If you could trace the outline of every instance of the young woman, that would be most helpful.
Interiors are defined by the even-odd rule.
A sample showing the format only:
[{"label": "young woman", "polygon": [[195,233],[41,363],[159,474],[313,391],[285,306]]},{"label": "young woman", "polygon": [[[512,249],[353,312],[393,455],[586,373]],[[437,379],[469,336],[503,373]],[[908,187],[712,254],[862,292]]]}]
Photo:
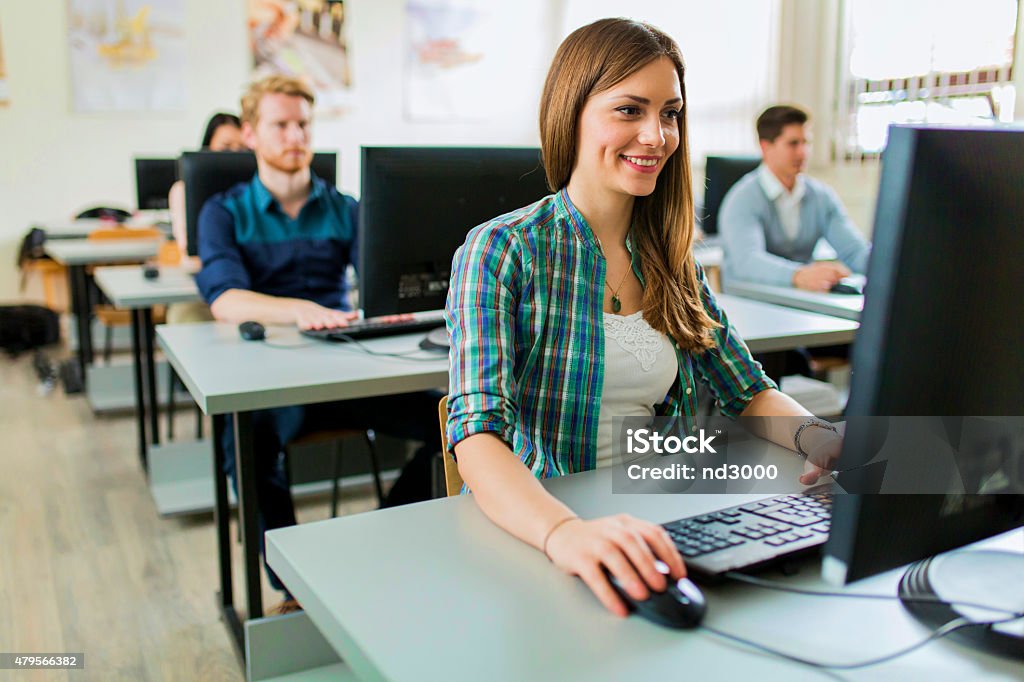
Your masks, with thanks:
[{"label": "young woman", "polygon": [[[538,479],[592,469],[610,462],[613,416],[666,414],[688,418],[696,413],[696,381],[709,383],[725,415],[812,417],[765,376],[721,311],[691,250],[694,231],[682,56],[673,39],[649,25],[622,19],[605,19],[576,30],[560,46],[549,72],[541,99],[540,130],[545,170],[553,195],[473,229],[455,256],[447,312],[451,343],[448,438],[465,482],[486,515],[499,526],[538,549],[563,571],[581,577],[606,607],[620,616],[627,613],[603,572],[613,573],[636,600],[666,588],[666,579],[655,569],[655,558],[667,563],[674,578],[685,576],[684,562],[665,532],[655,524],[623,515],[584,520],[543,489]],[[824,427],[803,429],[801,448],[827,447],[839,437]],[[761,434],[792,449],[794,431],[770,433]],[[825,472],[808,463],[800,482],[810,484]]]},{"label": "young woman", "polygon": [[[242,139],[241,130],[241,121],[237,115],[226,113],[216,113],[208,121],[202,140],[201,149],[205,151],[243,151],[247,149]],[[185,262],[195,269],[199,267],[198,258],[187,256],[187,232],[185,222],[185,206],[184,183],[179,180],[173,184],[170,190],[168,200],[171,217],[172,234]]]}]

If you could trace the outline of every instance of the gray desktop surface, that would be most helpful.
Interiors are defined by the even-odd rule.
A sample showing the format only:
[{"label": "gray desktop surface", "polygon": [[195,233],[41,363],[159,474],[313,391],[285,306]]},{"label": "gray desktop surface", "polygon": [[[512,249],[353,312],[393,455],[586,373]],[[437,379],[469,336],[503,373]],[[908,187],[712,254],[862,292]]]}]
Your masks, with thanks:
[{"label": "gray desktop surface", "polygon": [[44,245],[44,252],[60,264],[71,266],[104,263],[130,262],[141,261],[157,255],[162,239],[129,239],[96,240],[84,239],[68,239],[48,240]]},{"label": "gray desktop surface", "polygon": [[[422,333],[364,341],[362,345],[326,342],[301,336],[294,327],[268,326],[266,341],[244,341],[234,324],[211,322],[191,324],[157,326],[157,338],[166,355],[200,407],[207,414],[219,414],[346,399],[405,393],[445,386],[448,381],[448,354],[417,350]],[[378,353],[410,353],[418,359],[374,356],[366,352],[364,347]]]},{"label": "gray desktop surface", "polygon": [[[168,358],[198,404],[207,415],[327,401],[411,392],[447,385],[448,355],[417,350],[422,333],[372,340],[365,345],[376,352],[411,353],[416,359],[373,356],[354,344],[325,342],[301,336],[293,327],[268,326],[266,341],[242,341],[235,325],[213,322],[156,327],[158,339]],[[850,321],[763,304],[729,296],[719,296],[719,300],[752,352],[771,352],[799,347],[848,343],[853,340],[858,324]]]},{"label": "gray desktop surface", "polygon": [[84,218],[68,220],[54,220],[34,223],[32,227],[37,227],[45,231],[47,239],[83,239],[88,237],[90,233],[98,229],[121,229],[125,230],[140,229],[151,229],[169,221],[169,211],[165,210],[143,211],[126,223],[114,223],[98,218]]},{"label": "gray desktop surface", "polygon": [[89,233],[97,229],[109,227],[110,223],[98,218],[82,218],[69,220],[54,220],[37,223],[32,226],[45,230],[47,239],[75,239],[88,237]]},{"label": "gray desktop surface", "polygon": [[202,300],[191,273],[182,268],[160,267],[158,277],[154,279],[145,279],[142,266],[132,265],[128,266],[108,266],[96,268],[94,278],[99,287],[115,306],[126,309],[143,308],[166,304],[198,301]]},{"label": "gray desktop surface", "polygon": [[812,347],[852,343],[859,327],[858,322],[821,314],[812,313],[726,294],[719,294],[715,297],[735,328],[753,353],[762,353],[789,350],[799,347]]},{"label": "gray desktop surface", "polygon": [[[363,679],[412,680],[755,680],[889,680],[1020,679],[1020,662],[996,658],[950,641],[936,642],[884,665],[836,673],[820,672],[747,649],[702,630],[676,631],[659,627],[637,617],[620,619],[608,614],[580,580],[560,573],[542,554],[497,528],[482,515],[471,496],[461,496],[271,531],[266,535],[268,561],[344,661]],[[703,588],[709,604],[706,623],[721,630],[814,660],[849,662],[880,656],[923,639],[930,632],[907,614],[898,602],[801,596],[733,583]],[[623,512],[660,523],[749,501],[765,495],[612,495],[609,469],[544,482],[548,489],[585,518]],[[895,594],[901,569],[867,579],[847,588],[851,592]],[[769,575],[795,586],[827,590],[812,560],[797,576]],[[783,476],[795,477],[801,464],[793,454],[763,442],[749,445],[773,450]],[[1024,530],[1002,536],[996,543],[1020,550]]]},{"label": "gray desktop surface", "polygon": [[851,320],[859,320],[864,304],[864,295],[857,295],[811,292],[792,287],[784,287],[737,280],[724,280],[723,287],[725,293],[731,295],[820,314],[829,315]]}]

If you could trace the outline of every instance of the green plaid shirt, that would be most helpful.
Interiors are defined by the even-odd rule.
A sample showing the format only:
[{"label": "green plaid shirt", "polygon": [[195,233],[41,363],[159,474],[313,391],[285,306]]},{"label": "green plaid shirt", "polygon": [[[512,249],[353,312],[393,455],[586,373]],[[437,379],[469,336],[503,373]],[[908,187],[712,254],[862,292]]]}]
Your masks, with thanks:
[{"label": "green plaid shirt", "polygon": [[[603,292],[605,277],[605,260],[595,236],[564,190],[472,229],[454,257],[445,315],[451,339],[447,437],[449,450],[469,436],[489,431],[502,438],[538,479],[595,469],[598,423],[604,376]],[[686,428],[696,428],[691,417],[697,413],[696,380],[704,381],[712,390],[724,415],[735,419],[758,392],[774,387],[716,303],[702,269],[698,266],[704,304],[710,316],[723,326],[714,332],[715,346],[702,354],[676,349],[679,375],[656,413],[687,418]],[[640,278],[639,264],[634,254],[633,269]]]}]

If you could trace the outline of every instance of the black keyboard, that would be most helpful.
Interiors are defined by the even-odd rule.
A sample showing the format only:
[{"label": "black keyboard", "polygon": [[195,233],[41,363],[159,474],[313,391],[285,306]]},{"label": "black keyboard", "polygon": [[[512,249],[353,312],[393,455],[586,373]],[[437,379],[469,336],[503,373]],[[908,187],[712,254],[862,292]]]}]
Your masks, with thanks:
[{"label": "black keyboard", "polygon": [[686,561],[688,571],[699,577],[713,579],[728,571],[741,571],[762,567],[782,559],[809,552],[826,542],[830,528],[832,492],[812,492],[779,496],[663,524]]},{"label": "black keyboard", "polygon": [[352,340],[361,340],[420,332],[425,332],[445,325],[444,319],[431,318],[421,319],[396,322],[389,322],[357,320],[344,327],[309,330],[302,330],[302,334],[310,337],[340,342],[344,342]]}]

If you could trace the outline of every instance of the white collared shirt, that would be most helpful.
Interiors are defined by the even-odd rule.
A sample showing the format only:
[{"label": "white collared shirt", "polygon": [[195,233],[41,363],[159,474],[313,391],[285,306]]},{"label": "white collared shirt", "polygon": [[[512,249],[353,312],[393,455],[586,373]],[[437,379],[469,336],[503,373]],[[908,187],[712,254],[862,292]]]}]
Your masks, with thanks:
[{"label": "white collared shirt", "polygon": [[801,223],[800,216],[801,203],[806,191],[806,184],[802,174],[798,174],[792,191],[788,191],[781,182],[763,162],[758,168],[758,178],[761,186],[769,200],[773,202],[776,208],[783,230],[790,239],[795,239],[799,232]]}]

